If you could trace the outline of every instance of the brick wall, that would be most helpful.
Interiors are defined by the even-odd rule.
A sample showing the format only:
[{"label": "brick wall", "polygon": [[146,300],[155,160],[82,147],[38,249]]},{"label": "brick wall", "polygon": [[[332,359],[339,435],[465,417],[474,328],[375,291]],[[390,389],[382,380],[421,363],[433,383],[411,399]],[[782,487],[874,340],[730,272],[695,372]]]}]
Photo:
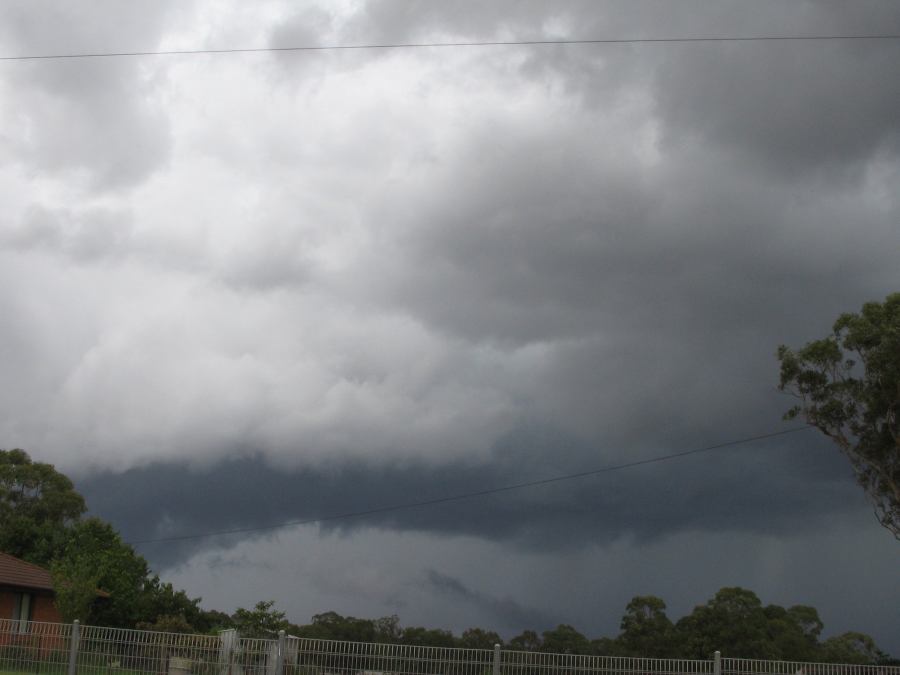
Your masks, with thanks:
[{"label": "brick wall", "polygon": [[0,589],[0,618],[7,619],[13,618],[13,613],[15,609],[15,596],[13,592]]},{"label": "brick wall", "polygon": [[[7,645],[19,645],[34,649],[43,654],[50,650],[58,650],[65,647],[65,640],[52,635],[21,634],[7,632],[0,634],[0,647]],[[32,592],[31,620],[36,622],[61,623],[61,617],[55,605],[52,594]],[[10,589],[0,589],[0,618],[7,619],[13,619],[16,608],[16,598],[18,591]]]},{"label": "brick wall", "polygon": [[[54,603],[53,596],[46,592],[31,591],[32,600],[30,620],[42,622],[62,622],[61,617]],[[7,589],[0,589],[0,618],[6,619],[19,618],[13,616],[16,608],[16,598],[18,591]]]},{"label": "brick wall", "polygon": [[33,621],[58,623],[63,621],[54,603],[53,597],[49,595],[37,595],[33,597],[32,616]]}]

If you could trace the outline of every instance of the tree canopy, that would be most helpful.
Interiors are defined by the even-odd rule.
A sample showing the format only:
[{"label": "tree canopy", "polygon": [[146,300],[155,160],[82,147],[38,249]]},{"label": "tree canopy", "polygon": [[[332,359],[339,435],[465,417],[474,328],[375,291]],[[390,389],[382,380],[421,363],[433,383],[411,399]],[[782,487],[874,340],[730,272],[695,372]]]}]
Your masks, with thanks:
[{"label": "tree canopy", "polygon": [[[297,636],[363,642],[390,642],[419,646],[458,647],[491,650],[496,643],[512,650],[585,655],[709,659],[716,650],[727,656],[795,661],[864,664],[889,664],[897,662],[879,649],[870,636],[856,632],[845,633],[820,642],[823,624],[815,608],[801,605],[786,608],[772,604],[766,606],[754,592],[740,587],[726,587],[674,623],[667,615],[665,602],[657,596],[636,596],[628,603],[621,621],[621,632],[616,636],[590,639],[571,625],[561,624],[540,634],[533,630],[526,630],[505,642],[497,632],[477,627],[466,629],[459,637],[447,630],[416,627],[400,628],[397,616],[380,619],[361,619],[330,612],[315,615],[310,624],[302,626],[291,625],[287,630]],[[390,624],[390,629],[381,633],[376,626]]]},{"label": "tree canopy", "polygon": [[[24,450],[0,450],[0,550],[50,569],[54,582],[57,606],[65,621],[77,619],[97,625],[132,628],[137,625],[205,632],[232,619],[227,615],[202,610],[199,606],[200,598],[193,599],[153,575],[146,560],[124,541],[112,525],[98,518],[82,518],[87,508],[84,499],[75,489],[70,479],[49,464],[33,461]],[[98,589],[107,592],[110,597],[98,600]]]},{"label": "tree canopy", "polygon": [[795,350],[783,345],[777,350],[781,366],[780,389],[796,396],[800,402],[788,410],[784,418],[791,419],[801,416],[833,440],[850,460],[857,479],[872,501],[881,524],[900,540],[900,376],[900,292],[888,295],[883,303],[871,302],[864,304],[860,312],[842,314],[833,325],[832,334]]},{"label": "tree canopy", "polygon": [[233,615],[233,625],[241,636],[252,638],[275,638],[280,630],[287,630],[290,626],[284,612],[274,609],[275,600],[259,601],[252,609],[238,608]]},{"label": "tree canopy", "polygon": [[20,449],[0,450],[0,550],[33,563],[48,567],[67,535],[67,528],[81,517],[86,509],[84,499],[75,489],[70,479],[57,471],[52,465],[33,461],[26,452]]},{"label": "tree canopy", "polygon": [[621,648],[629,654],[638,654],[648,657],[664,657],[673,652],[674,626],[665,613],[666,605],[662,599],[654,596],[639,596],[633,598],[626,607],[626,612],[621,621],[620,627],[622,632],[619,637]]}]

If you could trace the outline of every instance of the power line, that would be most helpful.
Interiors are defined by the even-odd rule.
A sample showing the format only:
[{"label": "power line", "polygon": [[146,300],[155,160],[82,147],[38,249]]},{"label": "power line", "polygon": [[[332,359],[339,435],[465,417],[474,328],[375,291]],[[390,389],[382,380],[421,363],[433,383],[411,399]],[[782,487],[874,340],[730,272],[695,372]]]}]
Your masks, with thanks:
[{"label": "power line", "polygon": [[744,438],[670,454],[605,467],[597,469],[563,475],[459,494],[421,501],[404,503],[329,515],[308,519],[288,521],[269,525],[248,527],[133,541],[129,543],[135,545],[189,540],[215,536],[247,533],[361,517],[414,508],[434,505],[545,485],[597,475],[639,466],[662,462],[697,454],[808,430],[815,427],[807,425],[801,427]]},{"label": "power line", "polygon": [[429,43],[398,43],[343,45],[320,45],[218,49],[200,49],[52,54],[0,56],[0,61],[46,60],[177,55],[212,55],[275,52],[291,52],[404,49],[506,46],[649,44],[666,43],[709,43],[742,42],[882,40],[900,40],[900,34],[834,34],[830,35],[803,35],[713,36],[638,38],[624,38],[485,41]]}]

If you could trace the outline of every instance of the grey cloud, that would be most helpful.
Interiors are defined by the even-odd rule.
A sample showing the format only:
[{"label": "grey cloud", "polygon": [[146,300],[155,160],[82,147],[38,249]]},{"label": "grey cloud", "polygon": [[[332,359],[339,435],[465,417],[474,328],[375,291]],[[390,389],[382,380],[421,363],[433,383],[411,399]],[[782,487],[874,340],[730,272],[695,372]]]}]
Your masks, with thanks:
[{"label": "grey cloud", "polygon": [[252,241],[231,251],[215,264],[214,273],[227,285],[241,291],[256,292],[301,288],[311,280],[314,273],[315,265],[304,252],[302,242],[292,241],[290,237],[280,237],[274,233],[269,238]]},{"label": "grey cloud", "polygon": [[[874,257],[887,270],[883,242],[893,226],[890,215],[867,207],[865,193],[837,189],[826,196],[805,195],[806,187],[773,183],[703,153],[673,152],[662,166],[643,167],[636,158],[616,153],[616,162],[604,152],[608,141],[572,137],[560,132],[540,140],[500,131],[489,141],[471,147],[452,174],[453,182],[435,186],[434,194],[416,194],[417,209],[387,201],[379,206],[378,218],[393,219],[400,227],[392,232],[391,258],[374,260],[362,291],[385,303],[403,305],[438,329],[470,339],[516,344],[578,338],[637,327],[628,324],[682,311],[673,329],[691,331],[692,313],[701,314],[725,330],[743,330],[735,318],[751,323],[753,313],[788,312],[794,290],[827,274],[835,266],[860,272],[845,277],[863,286],[854,295],[881,294],[894,277],[888,273],[875,283],[867,277]],[[826,237],[848,242],[846,247],[816,247]]]},{"label": "grey cloud", "polygon": [[[34,169],[70,176],[84,183],[87,188],[101,191],[133,186],[141,182],[167,161],[171,142],[168,120],[145,105],[131,80],[133,72],[108,82],[108,91],[84,99],[67,97],[35,90],[23,82],[17,102],[21,106],[19,119],[24,120],[24,126],[8,128],[6,132],[16,137],[10,143],[19,157]],[[98,77],[94,74],[72,73],[73,79]]]},{"label": "grey cloud", "polygon": [[437,592],[452,598],[458,598],[479,608],[483,613],[492,618],[492,627],[505,631],[511,627],[530,626],[538,627],[555,625],[560,620],[556,615],[540,610],[526,607],[511,598],[496,598],[490,594],[475,591],[456,578],[429,568],[426,572],[427,584]]},{"label": "grey cloud", "polygon": [[[667,143],[708,142],[733,148],[762,163],[764,169],[786,175],[803,171],[822,171],[857,178],[861,167],[880,151],[896,157],[900,118],[900,84],[889,74],[900,57],[900,47],[893,41],[865,43],[803,44],[788,43],[727,46],[715,52],[678,49],[657,72],[656,94]],[[900,26],[900,12],[888,25]]]},{"label": "grey cloud", "polygon": [[288,228],[272,229],[269,236],[238,243],[218,256],[210,256],[202,251],[172,251],[167,241],[151,232],[136,232],[134,211],[126,207],[49,208],[39,204],[32,204],[23,213],[19,222],[0,233],[0,246],[29,253],[58,255],[78,264],[116,263],[121,265],[130,261],[215,279],[227,288],[250,293],[265,292],[302,287],[311,280],[315,266],[306,254],[303,241]]},{"label": "grey cloud", "polygon": [[[804,43],[800,42],[679,45],[629,47],[579,47],[532,49],[525,54],[521,74],[545,80],[553,72],[592,107],[610,107],[622,86],[651,85],[667,144],[677,145],[693,139],[737,149],[770,170],[792,173],[818,169],[852,175],[853,163],[864,162],[883,149],[896,156],[900,97],[900,85],[892,74],[900,48],[891,40],[864,42]],[[577,39],[634,37],[871,34],[893,33],[900,28],[900,16],[895,3],[875,1],[849,5],[829,2],[779,3],[718,3],[714,12],[706,4],[653,2],[596,4],[588,2],[542,3],[458,3],[422,7],[416,3],[372,2],[346,29],[379,41],[416,41],[450,35],[458,39],[538,39],[562,36]]]},{"label": "grey cloud", "polygon": [[[79,181],[92,190],[106,191],[139,184],[168,160],[171,143],[169,122],[161,107],[153,105],[155,84],[138,59],[77,59],[69,61],[15,62],[8,76],[15,85],[15,100],[7,111],[5,141],[17,157],[33,170],[58,174]],[[154,48],[170,5],[166,2],[128,5],[108,1],[93,14],[63,2],[45,7],[45,14],[15,3],[3,7],[7,49],[23,54],[48,54],[146,50]]]},{"label": "grey cloud", "polygon": [[19,226],[7,232],[2,243],[15,248],[59,253],[74,260],[87,262],[127,254],[132,234],[133,214],[129,211],[95,207],[75,211],[66,209],[50,210],[39,205],[32,205],[23,218]]}]

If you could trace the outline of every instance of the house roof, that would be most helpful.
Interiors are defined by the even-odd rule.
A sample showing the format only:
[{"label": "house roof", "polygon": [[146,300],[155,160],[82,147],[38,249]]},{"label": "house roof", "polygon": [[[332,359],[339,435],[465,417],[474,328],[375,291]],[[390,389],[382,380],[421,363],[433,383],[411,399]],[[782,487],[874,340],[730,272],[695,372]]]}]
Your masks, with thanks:
[{"label": "house roof", "polygon": [[27,562],[0,551],[0,585],[42,590],[53,591],[53,585],[51,573],[44,568]]}]

